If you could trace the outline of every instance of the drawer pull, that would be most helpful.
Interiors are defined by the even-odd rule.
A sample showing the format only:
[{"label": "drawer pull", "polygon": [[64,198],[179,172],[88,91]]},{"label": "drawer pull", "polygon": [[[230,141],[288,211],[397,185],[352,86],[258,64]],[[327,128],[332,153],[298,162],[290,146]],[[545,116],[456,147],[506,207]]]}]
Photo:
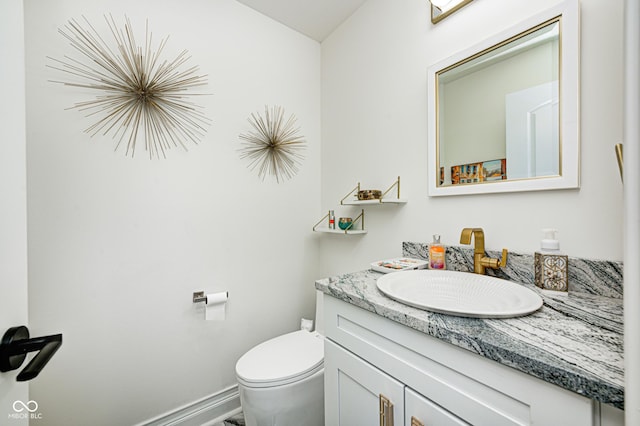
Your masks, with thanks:
[{"label": "drawer pull", "polygon": [[393,417],[393,404],[388,398],[381,394],[379,396],[380,420],[380,426],[394,426]]},{"label": "drawer pull", "polygon": [[419,420],[414,416],[412,416],[411,419],[411,426],[425,426],[424,423]]}]

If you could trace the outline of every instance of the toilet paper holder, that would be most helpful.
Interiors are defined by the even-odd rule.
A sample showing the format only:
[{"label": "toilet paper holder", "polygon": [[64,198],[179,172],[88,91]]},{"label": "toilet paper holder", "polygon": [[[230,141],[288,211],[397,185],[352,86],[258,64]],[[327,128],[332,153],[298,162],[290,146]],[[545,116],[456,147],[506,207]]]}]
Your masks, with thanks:
[{"label": "toilet paper holder", "polygon": [[207,303],[207,298],[205,295],[204,291],[200,291],[198,292],[194,292],[193,295],[193,303],[196,303],[203,302]]},{"label": "toilet paper holder", "polygon": [[[200,291],[196,292],[193,292],[193,303],[197,303],[204,302],[205,304],[208,303],[207,297],[204,292],[205,291]],[[228,299],[228,292],[226,292],[226,295]]]}]

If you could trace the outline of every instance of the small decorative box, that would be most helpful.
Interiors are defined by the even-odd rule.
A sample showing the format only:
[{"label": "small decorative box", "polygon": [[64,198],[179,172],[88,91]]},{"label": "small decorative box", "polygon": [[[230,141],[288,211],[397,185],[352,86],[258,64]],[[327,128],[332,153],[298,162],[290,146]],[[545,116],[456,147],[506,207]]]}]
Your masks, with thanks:
[{"label": "small decorative box", "polygon": [[534,259],[535,285],[541,289],[568,292],[568,256],[564,255],[550,254],[535,252]]}]

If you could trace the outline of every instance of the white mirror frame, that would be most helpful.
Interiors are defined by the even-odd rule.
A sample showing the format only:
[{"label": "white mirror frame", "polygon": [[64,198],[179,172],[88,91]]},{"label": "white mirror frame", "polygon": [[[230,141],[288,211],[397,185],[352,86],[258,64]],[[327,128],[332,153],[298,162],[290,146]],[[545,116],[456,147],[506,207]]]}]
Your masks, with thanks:
[{"label": "white mirror frame", "polygon": [[[579,22],[579,0],[567,0],[504,31],[429,67],[428,74],[428,170],[429,196],[439,196],[528,191],[579,188],[580,183],[579,120],[579,41],[580,37]],[[441,167],[437,163],[437,132],[436,119],[437,115],[436,74],[440,71],[467,58],[492,47],[560,15],[562,15],[560,39],[561,46],[560,71],[560,161],[560,176],[554,176],[480,183],[442,186],[438,184]]]}]

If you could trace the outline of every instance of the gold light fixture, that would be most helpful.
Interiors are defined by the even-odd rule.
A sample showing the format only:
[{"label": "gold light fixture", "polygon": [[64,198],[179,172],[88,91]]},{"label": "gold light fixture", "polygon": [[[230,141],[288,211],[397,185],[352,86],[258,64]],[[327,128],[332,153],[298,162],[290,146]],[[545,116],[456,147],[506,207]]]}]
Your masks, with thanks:
[{"label": "gold light fixture", "polygon": [[195,87],[207,85],[206,75],[197,75],[198,66],[182,69],[190,58],[185,49],[172,60],[160,59],[168,37],[161,40],[158,48],[154,50],[151,45],[152,36],[146,24],[144,46],[137,46],[130,20],[125,17],[124,28],[119,28],[112,17],[104,16],[116,46],[108,44],[85,17],[85,28],[75,20],[70,20],[60,32],[80,55],[80,60],[65,55],[64,60],[48,58],[56,63],[48,67],[67,73],[74,81],[52,81],[63,85],[95,90],[97,94],[94,99],[76,103],[72,108],[85,112],[88,117],[95,117],[96,122],[85,130],[92,137],[99,133],[112,135],[117,140],[115,151],[125,142],[125,155],[134,156],[139,133],[143,133],[145,149],[151,158],[166,158],[166,150],[179,145],[187,151],[185,143],[189,141],[195,144],[202,138],[210,121],[202,111],[202,107],[191,102],[189,96],[205,94],[189,92]]},{"label": "gold light fixture", "polygon": [[432,5],[436,6],[437,7],[441,10],[443,10],[446,6],[452,2],[452,0],[431,0]]},{"label": "gold light fixture", "polygon": [[306,146],[306,142],[303,136],[298,135],[299,128],[295,127],[296,119],[292,114],[285,122],[284,117],[284,108],[277,106],[269,108],[265,105],[265,117],[253,112],[248,120],[254,130],[246,134],[242,134],[238,137],[245,141],[241,150],[241,158],[246,158],[250,160],[249,167],[252,171],[257,167],[259,176],[263,181],[267,174],[273,175],[278,183],[285,178],[290,179],[297,173],[299,164],[303,158],[302,151]]},{"label": "gold light fixture", "polygon": [[440,21],[458,10],[469,3],[473,0],[430,0],[431,6],[431,20],[434,24]]}]

